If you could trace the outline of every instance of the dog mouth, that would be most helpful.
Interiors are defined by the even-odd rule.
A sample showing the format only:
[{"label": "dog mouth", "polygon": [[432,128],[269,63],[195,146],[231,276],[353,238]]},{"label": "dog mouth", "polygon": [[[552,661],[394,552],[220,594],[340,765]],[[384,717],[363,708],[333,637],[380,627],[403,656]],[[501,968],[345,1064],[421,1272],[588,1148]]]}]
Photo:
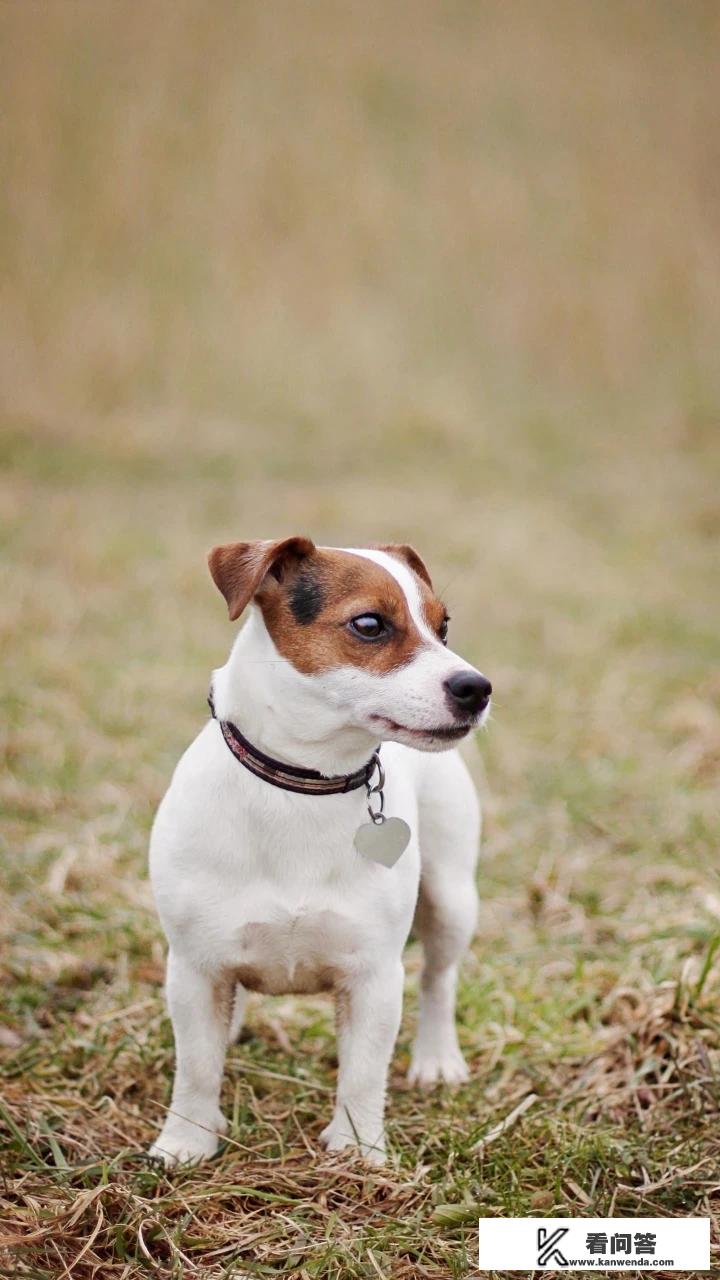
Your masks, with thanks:
[{"label": "dog mouth", "polygon": [[450,726],[439,726],[428,729],[413,728],[396,722],[388,717],[373,715],[371,719],[393,733],[402,733],[418,740],[440,739],[447,741],[459,740],[465,736],[476,726],[471,722]]}]

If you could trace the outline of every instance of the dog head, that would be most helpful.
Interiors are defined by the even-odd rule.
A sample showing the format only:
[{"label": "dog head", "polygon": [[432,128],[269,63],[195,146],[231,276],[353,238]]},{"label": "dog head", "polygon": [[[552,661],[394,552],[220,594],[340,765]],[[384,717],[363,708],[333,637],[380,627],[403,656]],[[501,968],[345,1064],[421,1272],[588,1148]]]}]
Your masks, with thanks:
[{"label": "dog head", "polygon": [[447,648],[448,615],[443,602],[435,595],[427,568],[413,547],[399,544],[357,549],[320,548],[303,536],[274,541],[242,542],[217,547],[208,555],[211,575],[225,598],[231,620],[236,620],[251,601],[258,608],[269,642],[287,669],[276,674],[284,689],[298,682],[331,705],[346,724],[362,728],[379,740],[392,740],[426,751],[442,750],[457,742],[486,719],[492,690],[487,678]]}]

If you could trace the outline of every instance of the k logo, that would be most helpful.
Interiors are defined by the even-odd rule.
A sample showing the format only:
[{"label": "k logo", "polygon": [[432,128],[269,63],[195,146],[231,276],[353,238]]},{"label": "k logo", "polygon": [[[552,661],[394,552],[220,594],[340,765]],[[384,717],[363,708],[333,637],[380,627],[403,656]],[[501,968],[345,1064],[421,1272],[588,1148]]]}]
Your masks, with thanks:
[{"label": "k logo", "polygon": [[561,1266],[567,1266],[567,1260],[558,1247],[559,1242],[568,1232],[570,1228],[555,1228],[550,1234],[545,1227],[538,1227],[537,1234],[538,1265],[546,1266],[552,1261]]}]

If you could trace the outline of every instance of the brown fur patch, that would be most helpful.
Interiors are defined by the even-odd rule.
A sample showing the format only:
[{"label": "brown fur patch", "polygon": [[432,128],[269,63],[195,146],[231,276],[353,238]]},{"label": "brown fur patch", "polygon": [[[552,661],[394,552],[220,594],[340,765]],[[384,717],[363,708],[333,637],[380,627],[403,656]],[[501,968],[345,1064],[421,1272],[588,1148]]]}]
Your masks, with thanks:
[{"label": "brown fur patch", "polygon": [[275,969],[271,966],[239,965],[234,971],[235,981],[243,986],[246,990],[271,995],[296,994],[314,994],[331,991],[335,985],[336,977],[335,971],[329,966],[319,967],[313,964],[305,964],[299,963],[291,974],[280,969]]},{"label": "brown fur patch", "polygon": [[[374,562],[340,550],[317,549],[302,560],[303,595],[315,594],[322,604],[317,612],[293,608],[293,589],[297,575],[291,571],[282,584],[273,583],[263,584],[256,596],[269,632],[279,652],[304,674],[311,674],[342,665],[353,665],[382,675],[410,662],[420,647],[427,642],[412,619],[404,592],[391,573]],[[390,625],[390,634],[371,643],[353,635],[347,624],[351,619],[365,613],[380,614]],[[437,633],[445,614],[444,606],[435,596],[425,579],[415,574],[424,613],[431,631]]]},{"label": "brown fur patch", "polygon": [[234,988],[230,973],[226,970],[221,973],[213,983],[212,990],[213,1003],[218,1014],[225,1025],[229,1024],[230,1020],[234,995]]},{"label": "brown fur patch", "polygon": [[213,580],[226,599],[230,620],[237,620],[262,583],[270,573],[279,582],[289,567],[294,567],[315,550],[314,545],[308,538],[301,536],[270,541],[240,542],[218,546],[212,549],[208,557],[208,563]]},{"label": "brown fur patch", "polygon": [[373,549],[385,552],[401,560],[432,590],[432,581],[427,567],[417,551],[408,544],[373,544]]}]

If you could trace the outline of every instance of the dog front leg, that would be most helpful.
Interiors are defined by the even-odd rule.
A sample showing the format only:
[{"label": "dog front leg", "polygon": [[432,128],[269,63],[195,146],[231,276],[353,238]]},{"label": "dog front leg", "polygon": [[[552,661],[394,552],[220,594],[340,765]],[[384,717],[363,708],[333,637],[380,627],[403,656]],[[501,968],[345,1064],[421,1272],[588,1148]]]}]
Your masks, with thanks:
[{"label": "dog front leg", "polygon": [[169,1010],[173,1026],[176,1054],[176,1070],[170,1109],[161,1132],[149,1153],[169,1166],[181,1163],[195,1163],[213,1155],[217,1149],[219,1135],[225,1132],[227,1124],[219,1109],[219,1099],[226,1048],[231,998],[231,982],[213,981],[171,950],[168,959],[166,990]]},{"label": "dog front leg", "polygon": [[321,1140],[330,1151],[356,1145],[371,1164],[382,1164],[385,1158],[384,1109],[388,1069],[401,1018],[404,971],[400,961],[396,959],[386,971],[362,975],[347,988],[338,991],[336,1006],[339,1068],[336,1104],[333,1119],[321,1135]]}]

